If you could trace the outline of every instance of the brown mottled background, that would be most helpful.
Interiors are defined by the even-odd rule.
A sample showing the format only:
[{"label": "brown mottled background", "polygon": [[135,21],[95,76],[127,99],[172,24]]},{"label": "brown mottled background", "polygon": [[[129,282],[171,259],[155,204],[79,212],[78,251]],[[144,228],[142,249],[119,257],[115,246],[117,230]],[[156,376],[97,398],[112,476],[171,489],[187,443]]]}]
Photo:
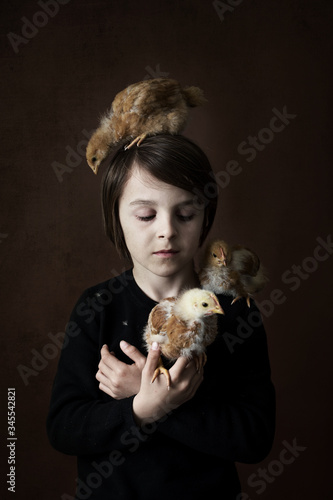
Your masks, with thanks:
[{"label": "brown mottled background", "polygon": [[[16,387],[16,497],[6,490],[6,427],[1,435],[3,497],[30,500],[55,500],[75,493],[75,458],[64,456],[50,448],[44,429],[52,381],[56,371],[59,349],[49,336],[62,332],[75,302],[85,288],[121,272],[126,263],[119,260],[103,233],[99,196],[101,176],[95,178],[84,160],[85,131],[91,132],[117,92],[129,84],[149,76],[169,76],[204,89],[209,104],[193,111],[185,134],[198,142],[208,155],[220,180],[230,160],[238,161],[242,172],[231,177],[221,190],[219,210],[213,232],[232,242],[243,242],[255,249],[269,272],[270,284],[258,297],[267,329],[272,370],[277,392],[277,427],[275,444],[268,458],[262,464],[238,466],[246,499],[329,499],[332,489],[332,258],[333,249],[316,251],[319,237],[326,241],[332,234],[332,53],[333,3],[328,0],[245,0],[218,2],[195,0],[142,0],[130,1],[44,0],[53,14],[47,15],[38,1],[1,0],[2,49],[1,120],[1,206],[0,221],[1,303],[1,423],[6,424],[6,387]],[[267,133],[274,107],[281,112],[285,106],[288,114],[296,115],[281,132]],[[306,447],[292,463],[281,468],[277,461],[286,441],[291,444],[295,439],[298,446]],[[258,134],[267,142],[249,163],[250,154],[238,149],[241,143]],[[247,481],[259,468],[271,471],[263,493]],[[35,369],[24,382],[17,366]],[[54,161],[67,170],[56,176]]]}]

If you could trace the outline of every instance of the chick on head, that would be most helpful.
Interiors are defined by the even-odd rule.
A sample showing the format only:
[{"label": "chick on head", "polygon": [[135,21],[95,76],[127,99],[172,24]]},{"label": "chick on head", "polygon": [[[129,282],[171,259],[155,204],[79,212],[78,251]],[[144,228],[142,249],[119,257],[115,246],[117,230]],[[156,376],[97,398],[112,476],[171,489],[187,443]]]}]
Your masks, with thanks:
[{"label": "chick on head", "polygon": [[178,299],[175,305],[174,310],[176,316],[185,321],[192,321],[201,319],[214,314],[224,314],[224,313],[215,294],[210,291],[197,288],[193,288],[184,292]]},{"label": "chick on head", "polygon": [[104,131],[100,129],[97,129],[91,138],[88,144],[86,151],[86,158],[88,164],[95,174],[97,174],[99,167],[102,162],[107,156],[109,152],[109,148],[108,139]]}]

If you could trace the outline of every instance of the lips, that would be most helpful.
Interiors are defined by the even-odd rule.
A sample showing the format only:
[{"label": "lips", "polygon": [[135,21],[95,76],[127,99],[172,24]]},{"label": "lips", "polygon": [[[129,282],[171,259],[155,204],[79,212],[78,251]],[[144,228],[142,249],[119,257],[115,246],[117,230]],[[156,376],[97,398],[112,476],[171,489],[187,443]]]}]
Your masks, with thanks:
[{"label": "lips", "polygon": [[155,255],[166,258],[168,257],[172,257],[178,254],[179,252],[179,251],[172,249],[164,249],[156,252],[154,252],[154,256]]}]

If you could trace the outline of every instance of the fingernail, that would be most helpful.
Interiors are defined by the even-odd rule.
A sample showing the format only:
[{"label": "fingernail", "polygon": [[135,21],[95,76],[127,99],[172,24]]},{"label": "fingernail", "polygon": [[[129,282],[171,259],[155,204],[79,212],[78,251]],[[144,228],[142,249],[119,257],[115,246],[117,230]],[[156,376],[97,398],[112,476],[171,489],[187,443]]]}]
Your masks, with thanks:
[{"label": "fingernail", "polygon": [[120,343],[120,346],[122,349],[126,349],[129,345],[126,341],[122,340]]},{"label": "fingernail", "polygon": [[153,350],[157,351],[159,348],[159,344],[157,342],[153,342],[152,345],[152,350]]}]

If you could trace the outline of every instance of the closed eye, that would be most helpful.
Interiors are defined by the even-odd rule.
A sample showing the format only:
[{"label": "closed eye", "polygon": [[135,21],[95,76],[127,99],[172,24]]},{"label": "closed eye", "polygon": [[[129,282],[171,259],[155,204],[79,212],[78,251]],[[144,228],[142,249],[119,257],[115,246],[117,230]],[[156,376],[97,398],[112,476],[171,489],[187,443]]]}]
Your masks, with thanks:
[{"label": "closed eye", "polygon": [[137,214],[136,218],[141,221],[148,222],[152,220],[155,216],[156,215],[144,216],[138,216]]},{"label": "closed eye", "polygon": [[[183,222],[187,222],[191,221],[194,217],[194,214],[188,215],[184,215],[178,214],[177,216],[180,221]],[[148,222],[154,219],[157,216],[154,214],[147,216],[142,216],[136,215],[136,218],[141,221],[146,222]]]},{"label": "closed eye", "polygon": [[188,215],[184,215],[178,214],[177,217],[178,217],[180,221],[185,222],[191,221],[194,217],[194,214]]}]

